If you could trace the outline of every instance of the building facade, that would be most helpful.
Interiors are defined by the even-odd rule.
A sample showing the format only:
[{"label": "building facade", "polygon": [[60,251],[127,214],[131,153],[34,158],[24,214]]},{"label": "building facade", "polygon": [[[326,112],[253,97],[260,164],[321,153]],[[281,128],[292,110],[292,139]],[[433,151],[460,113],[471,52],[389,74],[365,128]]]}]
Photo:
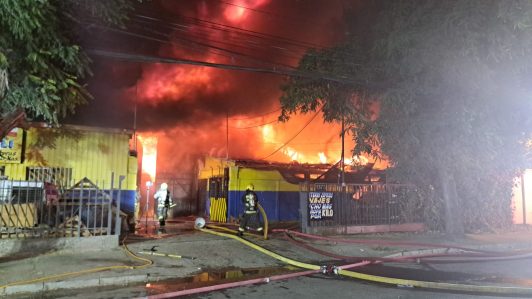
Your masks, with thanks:
[{"label": "building facade", "polygon": [[15,127],[0,144],[0,174],[5,181],[18,182],[40,182],[54,185],[60,190],[65,190],[86,178],[94,183],[101,190],[108,191],[112,190],[116,195],[120,194],[121,209],[127,213],[133,213],[137,186],[137,159],[134,153],[130,152],[130,140],[133,132],[127,130],[65,125],[58,128],[52,128],[37,124],[33,124],[31,128],[26,131]]}]

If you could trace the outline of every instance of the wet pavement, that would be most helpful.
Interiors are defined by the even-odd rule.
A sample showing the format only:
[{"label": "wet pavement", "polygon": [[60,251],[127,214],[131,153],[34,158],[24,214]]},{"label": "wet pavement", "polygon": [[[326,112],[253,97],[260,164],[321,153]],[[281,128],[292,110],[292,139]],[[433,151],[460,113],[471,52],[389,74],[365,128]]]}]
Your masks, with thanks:
[{"label": "wet pavement", "polygon": [[153,283],[149,283],[145,285],[146,295],[150,295],[166,293],[184,290],[225,283],[234,282],[257,278],[262,278],[280,274],[285,274],[300,271],[300,269],[292,266],[282,266],[280,267],[268,267],[258,268],[238,269],[234,268],[224,269],[215,269],[201,272],[192,276],[181,278],[171,279]]},{"label": "wet pavement", "polygon": [[[10,298],[129,298],[163,293],[204,286],[270,276],[298,271],[294,268],[286,267],[280,262],[249,248],[235,240],[211,235],[192,230],[192,223],[169,223],[165,234],[156,234],[153,229],[147,234],[129,235],[126,240],[131,250],[136,253],[156,248],[156,252],[195,258],[170,258],[166,256],[144,256],[154,261],[154,265],[142,270],[107,271],[57,282],[59,284],[70,282],[78,284],[76,289],[61,291],[49,291],[32,295],[10,296]],[[328,275],[318,275],[198,295],[190,298],[250,298],[247,293],[252,294],[251,298],[321,298],[325,297],[352,298],[354,294],[365,294],[367,298],[468,298],[461,295],[396,288]],[[355,269],[365,273],[400,278],[473,284],[510,285],[532,287],[532,260],[519,260],[515,261],[449,264],[390,263]],[[3,263],[4,270],[14,266],[21,277],[4,276],[10,280],[17,280],[34,275],[41,276],[84,268],[94,265],[131,264],[132,260],[119,250],[106,253],[96,252],[83,256],[56,254]],[[257,236],[247,237],[253,242],[290,258],[320,265],[338,263],[325,256],[299,248],[274,234],[271,239],[266,241]],[[383,256],[404,251],[404,248],[320,242],[313,242],[313,245],[327,251],[356,256]],[[532,239],[527,235],[520,238],[512,237],[513,243],[509,242],[509,237],[495,236],[494,240],[485,238],[481,241],[474,240],[464,245],[491,243],[501,250],[518,248]],[[376,238],[380,240],[439,241],[437,236],[427,235],[393,234],[366,236],[360,238]],[[82,288],[86,281],[124,278],[110,287],[99,286],[88,288]],[[0,276],[8,273],[0,268]],[[395,291],[399,295],[390,297]],[[486,295],[480,298],[494,298]],[[361,236],[349,236],[356,239]],[[469,294],[475,298],[479,295]],[[305,283],[313,284],[305,287]]]},{"label": "wet pavement", "polygon": [[[258,285],[248,286],[201,294],[182,297],[187,298],[221,299],[230,298],[240,299],[259,298],[281,298],[285,299],[300,298],[310,299],[317,298],[450,298],[524,298],[508,296],[495,296],[487,294],[457,293],[389,286],[330,275],[315,274],[310,276]],[[187,277],[162,281],[145,285],[116,288],[95,288],[72,291],[62,291],[28,297],[11,297],[16,298],[125,298],[140,297],[205,286],[279,274],[296,271],[294,267],[266,267],[262,268],[235,269],[231,268],[203,271]],[[514,279],[503,273],[497,273],[497,269],[501,264],[487,263],[493,269],[493,274],[476,275],[460,272],[458,268],[454,272],[435,271],[427,269],[416,269],[387,266],[375,266],[360,268],[356,271],[378,275],[443,282],[452,282],[476,284],[509,283],[524,286],[530,286],[530,279]],[[513,268],[518,273],[524,269],[532,267],[532,260],[505,262],[507,270]]]}]

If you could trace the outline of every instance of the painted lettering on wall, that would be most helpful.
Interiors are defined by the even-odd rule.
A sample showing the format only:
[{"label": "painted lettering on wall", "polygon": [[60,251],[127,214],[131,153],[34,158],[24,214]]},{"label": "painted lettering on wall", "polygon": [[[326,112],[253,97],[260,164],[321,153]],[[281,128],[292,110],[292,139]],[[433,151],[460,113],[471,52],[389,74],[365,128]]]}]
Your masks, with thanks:
[{"label": "painted lettering on wall", "polygon": [[333,192],[309,192],[308,204],[309,216],[309,220],[320,220],[329,219],[334,216],[333,201]]},{"label": "painted lettering on wall", "polygon": [[22,129],[14,128],[9,132],[7,136],[0,141],[0,162],[9,163],[21,163],[22,152],[23,134]]}]

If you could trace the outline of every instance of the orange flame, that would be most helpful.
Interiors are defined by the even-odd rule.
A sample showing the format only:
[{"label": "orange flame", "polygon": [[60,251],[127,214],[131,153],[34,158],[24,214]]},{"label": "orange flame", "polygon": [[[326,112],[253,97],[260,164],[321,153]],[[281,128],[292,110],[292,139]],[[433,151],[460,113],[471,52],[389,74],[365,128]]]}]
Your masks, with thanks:
[{"label": "orange flame", "polygon": [[[157,145],[159,150],[159,158],[165,163],[159,163],[159,172],[183,170],[186,164],[200,156],[208,155],[216,157],[225,157],[228,150],[230,159],[264,159],[277,162],[326,163],[334,164],[340,160],[341,152],[340,124],[325,123],[321,113],[309,122],[314,115],[295,115],[286,123],[275,122],[277,115],[260,113],[278,108],[279,93],[265,89],[256,91],[269,93],[258,95],[263,103],[259,106],[264,110],[253,109],[254,113],[267,116],[253,118],[253,115],[247,115],[252,109],[252,105],[235,109],[228,105],[226,111],[233,120],[226,120],[224,113],[206,113],[194,124],[184,123],[156,132],[151,132],[145,136],[143,163],[143,171],[155,180]],[[216,100],[232,101],[236,89],[239,95],[249,93],[246,97],[253,98],[255,91],[244,84],[243,76],[212,68],[180,65],[160,65],[143,66],[143,75],[138,84],[139,100],[156,105],[162,102],[192,101],[197,98],[206,99],[210,96]],[[222,5],[218,15],[208,13],[209,7],[202,5],[198,11],[200,18],[213,18],[217,22],[249,30],[259,30],[262,23],[255,16],[254,10],[266,5],[271,0],[233,0],[230,4]],[[159,50],[163,56],[182,57],[210,62],[235,63],[232,58],[222,58],[209,51],[189,51],[176,46],[164,46]],[[221,30],[212,30],[206,31],[200,26],[191,25],[186,30],[213,40],[227,40],[238,36]],[[355,164],[362,165],[372,161],[367,157],[351,158],[350,150],[355,146],[351,137],[345,136],[345,165]],[[157,136],[154,142],[148,142],[149,136]],[[302,53],[293,53],[296,61]],[[210,105],[224,107],[213,101]],[[150,143],[154,149],[152,153],[148,148]],[[263,102],[270,102],[272,107],[268,107]],[[243,115],[230,115],[237,111]],[[272,79],[266,79],[268,84],[272,83]],[[198,110],[202,109],[202,105],[198,105]]]},{"label": "orange flame", "polygon": [[156,173],[157,149],[158,138],[154,136],[139,135],[138,138],[141,143],[142,147],[142,172],[148,175],[151,181],[155,181]]}]

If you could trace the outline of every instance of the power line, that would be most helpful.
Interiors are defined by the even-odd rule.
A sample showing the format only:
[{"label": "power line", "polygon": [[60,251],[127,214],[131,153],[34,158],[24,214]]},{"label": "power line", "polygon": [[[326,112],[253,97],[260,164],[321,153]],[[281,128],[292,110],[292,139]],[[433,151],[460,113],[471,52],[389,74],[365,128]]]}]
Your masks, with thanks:
[{"label": "power line", "polygon": [[[219,44],[228,46],[232,48],[238,48],[250,51],[254,53],[273,50],[277,52],[277,55],[267,55],[270,57],[279,57],[283,56],[289,59],[298,61],[300,59],[300,55],[294,55],[294,52],[299,52],[291,49],[285,45],[280,46],[270,43],[274,42],[259,36],[248,35],[238,31],[230,29],[222,29],[215,26],[198,23],[192,24],[203,32],[184,30],[188,25],[177,24],[177,23],[154,19],[149,17],[142,16],[131,19],[135,22],[141,22],[146,23],[153,22],[157,25],[173,29],[189,36]],[[212,32],[217,32],[220,31],[230,34],[223,41],[206,38],[206,36],[213,36]],[[300,46],[302,54],[309,48],[306,46]],[[294,68],[295,66],[290,65],[289,67]]]},{"label": "power line", "polygon": [[[199,18],[189,16],[177,13],[176,15],[189,22],[195,26],[201,26],[205,28],[212,29],[225,32],[233,33],[237,33],[244,36],[249,37],[257,38],[287,42],[293,45],[301,46],[306,47],[324,47],[321,45],[313,44],[308,42],[291,39],[286,37],[269,34],[242,28]],[[182,28],[188,26],[171,21],[152,16],[143,15],[139,14],[135,14],[133,17],[145,19],[155,22],[170,24]]]},{"label": "power line", "polygon": [[252,116],[243,117],[239,118],[228,118],[231,120],[242,120],[256,118],[262,117],[267,115],[275,113],[282,110],[282,108],[279,108],[272,111],[268,112],[267,112],[263,114]]},{"label": "power line", "polygon": [[348,80],[341,78],[331,77],[324,74],[296,71],[291,71],[273,68],[271,69],[265,68],[251,67],[227,64],[215,63],[185,59],[167,58],[144,55],[133,54],[95,49],[88,49],[87,52],[94,55],[128,61],[152,63],[180,64],[202,66],[231,70],[273,74],[304,78],[316,80],[322,80],[334,82],[351,85],[356,85],[356,81]]},{"label": "power line", "polygon": [[[235,55],[240,57],[246,60],[256,62],[262,64],[268,64],[274,67],[285,68],[294,70],[295,68],[291,66],[263,60],[252,56],[247,54],[211,45],[181,37],[174,37],[189,44],[193,44],[194,45],[188,46],[197,49],[203,49],[210,53],[228,58],[234,61]],[[172,41],[159,39],[159,38],[149,36],[124,30],[95,25],[103,29],[104,29],[122,34],[131,36],[143,39],[155,41],[166,44],[185,46]],[[161,32],[154,30],[143,28],[144,30],[148,30],[150,33],[157,34],[170,39],[171,37]],[[217,50],[228,54],[221,53],[210,51],[212,49]]]},{"label": "power line", "polygon": [[[172,45],[177,44],[166,40],[165,40],[158,38],[128,31],[120,29],[114,28],[98,25],[90,24],[101,29],[121,34],[146,40],[154,41],[165,44],[170,44]],[[232,56],[211,52],[213,54],[223,56],[227,58],[232,58]],[[197,50],[198,49],[197,45],[196,47],[193,46],[191,47]]]},{"label": "power line", "polygon": [[220,0],[214,0],[221,3],[225,5],[233,6],[245,9],[251,11],[255,12],[272,16],[283,19],[286,21],[293,22],[298,22],[306,23],[308,24],[313,22],[311,21],[306,19],[300,18],[296,18],[300,20],[301,21],[297,21],[292,19],[294,17],[289,17],[285,16],[272,12],[257,9],[233,3]]},{"label": "power line", "polygon": [[241,127],[231,126],[231,128],[240,129],[247,129],[260,127],[270,124],[274,123],[279,122],[278,120],[274,120],[269,122],[268,122],[257,125],[250,126],[246,127]]},{"label": "power line", "polygon": [[314,114],[314,115],[302,128],[302,129],[297,132],[294,136],[287,141],[285,143],[270,154],[267,156],[261,159],[262,160],[264,160],[270,157],[276,153],[287,145],[293,140],[310,124],[322,110],[323,106]]},{"label": "power line", "polygon": [[[189,25],[185,25],[174,23],[167,23],[162,21],[155,21],[148,19],[135,17],[130,20],[133,22],[152,25],[162,26],[167,28],[173,30],[173,32],[180,32],[184,33],[189,37],[198,38],[202,40],[209,41],[219,44],[226,45],[230,46],[234,48],[237,47],[249,50],[255,50],[253,49],[242,45],[242,40],[234,40],[239,44],[229,43],[226,38],[224,41],[216,40],[210,38],[206,38],[205,35],[210,35],[208,31],[198,32],[199,33],[205,33],[202,35],[197,35],[195,31],[191,31]],[[166,37],[170,37],[168,34],[157,31],[150,28],[150,31]],[[204,30],[204,26],[195,24],[192,26],[197,26],[198,29]],[[140,28],[147,30],[146,26],[144,25]],[[207,28],[212,34],[212,28]],[[230,37],[231,39],[234,37]]]},{"label": "power line", "polygon": [[[316,143],[289,143],[293,146],[305,146],[305,148],[311,147],[314,148],[323,148],[324,145],[331,145],[329,146],[341,145],[341,142],[329,142],[331,143],[323,142],[320,142]],[[283,142],[262,142],[262,144],[267,144],[276,145],[283,144]]]},{"label": "power line", "polygon": [[[182,18],[194,21],[197,24],[201,24],[208,28],[229,32],[242,34],[250,37],[280,41],[297,46],[307,48],[319,48],[317,49],[327,48],[327,46],[305,41],[297,40],[290,38],[276,35],[242,28],[234,26],[211,21],[185,15],[177,13],[177,15],[181,16]],[[134,16],[145,18],[158,21],[173,24],[177,23],[166,21],[157,17],[135,14]],[[208,27],[205,24],[211,25]]]},{"label": "power line", "polygon": [[[276,68],[284,68],[292,70],[297,69],[293,66],[277,62],[269,61],[247,54],[215,46],[200,42],[177,36],[174,37],[189,44],[194,44],[189,46],[170,41],[138,33],[120,29],[108,27],[91,23],[85,23],[88,25],[121,34],[127,35],[138,38],[154,41],[165,44],[176,45],[197,49],[199,46],[208,52],[217,55],[233,60],[235,59],[235,55],[247,60],[264,64],[269,64]],[[162,36],[171,40],[172,37],[167,34],[158,31],[143,27],[142,29],[154,34]],[[231,54],[230,56],[223,53],[209,51],[212,49]],[[225,43],[219,41],[211,40],[207,40],[216,43]],[[240,46],[238,45],[227,44],[230,46]],[[290,58],[294,58],[300,59],[294,56]],[[252,51],[254,49],[248,49]]]},{"label": "power line", "polygon": [[[310,48],[321,50],[328,48],[327,46],[316,44],[309,42],[296,40],[280,36],[244,29],[242,28],[201,19],[178,14],[182,18],[194,21],[193,26],[200,26],[209,30],[215,30],[245,36],[241,41],[235,41],[239,44],[229,44],[230,46],[247,48],[242,43],[250,41],[250,38],[260,41],[268,41],[288,43],[299,48],[309,56],[315,56],[315,54],[307,53]],[[190,26],[168,21],[155,17],[137,14],[136,17],[148,20],[183,31],[183,28],[190,28]],[[260,48],[258,43],[256,49],[264,50],[264,46],[274,49],[282,49],[286,51],[276,53],[292,59],[300,60],[301,56],[300,55],[296,56],[288,55],[286,46],[277,46],[273,44],[266,44],[261,47]],[[343,59],[339,59],[329,58],[329,60],[353,66],[358,66],[358,64],[354,64]],[[337,48],[336,52],[347,55],[352,55],[351,51]],[[212,41],[218,43],[226,43],[219,41]]]},{"label": "power line", "polygon": [[[217,55],[225,57],[232,60],[236,57],[234,55],[241,56],[245,59],[251,61],[258,62],[262,64],[269,64],[275,67],[285,67],[291,69],[295,69],[292,66],[276,64],[277,63],[262,60],[246,54],[202,43],[179,37],[175,37],[188,43],[189,44],[193,44],[187,47],[191,48],[196,49],[201,49],[197,46],[199,46],[208,52]],[[142,39],[159,42],[160,43],[174,45],[187,46],[185,45],[170,41],[138,33],[120,29],[108,27],[96,24],[90,23],[85,23],[88,25],[109,31]],[[161,32],[145,28],[142,29],[147,30],[152,33],[164,36],[166,39],[171,37]],[[214,52],[210,51],[211,48],[222,52],[226,52],[233,55],[228,55],[223,53]]]}]

